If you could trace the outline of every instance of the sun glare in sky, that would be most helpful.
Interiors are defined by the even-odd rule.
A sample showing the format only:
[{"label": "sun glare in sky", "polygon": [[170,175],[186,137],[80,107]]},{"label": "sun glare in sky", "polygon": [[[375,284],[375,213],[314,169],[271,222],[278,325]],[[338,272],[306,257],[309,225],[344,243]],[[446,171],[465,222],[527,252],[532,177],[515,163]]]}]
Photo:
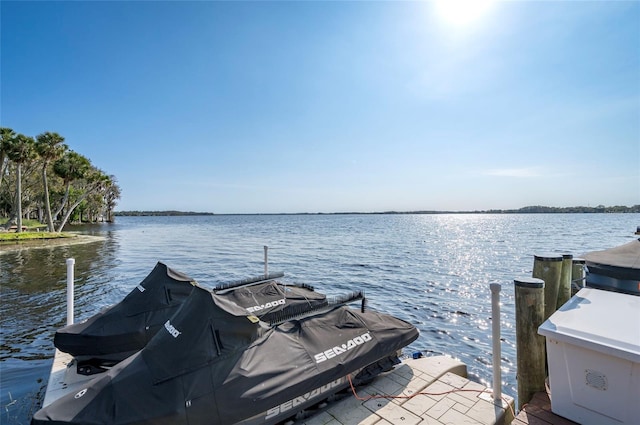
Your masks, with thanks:
[{"label": "sun glare in sky", "polygon": [[439,18],[447,24],[456,27],[466,27],[479,21],[486,16],[495,3],[495,0],[436,0],[434,4],[436,12]]}]

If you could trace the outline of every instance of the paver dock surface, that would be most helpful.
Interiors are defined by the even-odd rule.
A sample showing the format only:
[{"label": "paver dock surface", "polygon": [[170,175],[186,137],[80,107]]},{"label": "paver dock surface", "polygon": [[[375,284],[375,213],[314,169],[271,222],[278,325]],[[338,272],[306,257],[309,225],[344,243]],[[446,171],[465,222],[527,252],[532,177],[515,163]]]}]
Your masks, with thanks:
[{"label": "paver dock surface", "polygon": [[466,379],[466,366],[462,363],[444,356],[405,360],[392,371],[375,379],[370,385],[356,389],[357,396],[351,395],[334,404],[330,404],[324,409],[308,419],[297,422],[306,425],[386,425],[390,424],[395,425],[442,425],[446,424],[481,425],[509,424],[513,418],[513,398],[505,396],[501,403],[494,403],[491,391],[482,385]]}]

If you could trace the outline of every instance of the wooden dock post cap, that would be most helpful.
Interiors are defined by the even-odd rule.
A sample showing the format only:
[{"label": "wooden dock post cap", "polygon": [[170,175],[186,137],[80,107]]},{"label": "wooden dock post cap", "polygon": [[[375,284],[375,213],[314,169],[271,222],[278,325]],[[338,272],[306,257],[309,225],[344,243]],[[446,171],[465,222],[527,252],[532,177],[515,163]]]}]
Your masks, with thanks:
[{"label": "wooden dock post cap", "polygon": [[534,254],[534,260],[541,261],[549,261],[553,262],[558,261],[562,261],[563,256],[560,254],[546,253],[542,253],[544,254]]},{"label": "wooden dock post cap", "polygon": [[577,258],[573,258],[572,260],[574,264],[586,264],[586,260],[584,258],[576,257]]},{"label": "wooden dock post cap", "polygon": [[562,258],[565,259],[573,259],[573,255],[571,254],[562,254]]},{"label": "wooden dock post cap", "polygon": [[516,287],[517,286],[527,288],[544,288],[545,284],[544,280],[538,278],[528,277],[522,277],[520,278],[514,279],[514,283]]}]

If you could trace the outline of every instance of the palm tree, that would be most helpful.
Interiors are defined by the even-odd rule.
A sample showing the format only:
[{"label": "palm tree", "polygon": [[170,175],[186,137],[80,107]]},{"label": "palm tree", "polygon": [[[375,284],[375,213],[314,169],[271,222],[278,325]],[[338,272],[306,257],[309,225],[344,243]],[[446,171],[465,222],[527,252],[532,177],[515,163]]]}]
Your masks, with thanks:
[{"label": "palm tree", "polygon": [[60,158],[54,162],[54,173],[63,180],[65,187],[65,193],[59,207],[54,215],[58,217],[68,200],[71,188],[71,183],[84,177],[91,167],[90,161],[85,157],[75,151],[69,150]]},{"label": "palm tree", "polygon": [[[69,199],[71,188],[71,184],[75,181],[83,179],[88,175],[92,167],[91,162],[85,157],[72,150],[68,150],[63,156],[54,162],[53,166],[55,174],[62,179],[65,185],[65,193],[60,205],[54,215],[57,216],[62,212]],[[61,231],[68,218],[68,216],[60,223],[58,232]]]},{"label": "palm tree", "polygon": [[44,194],[44,200],[48,231],[53,232],[54,230],[53,218],[51,212],[47,174],[48,165],[52,162],[62,157],[65,152],[69,148],[64,143],[64,138],[56,133],[46,132],[36,136],[35,148],[43,162],[42,167],[42,174]]},{"label": "palm tree", "polygon": [[17,205],[16,218],[17,232],[22,232],[22,189],[21,185],[22,181],[22,165],[27,162],[35,158],[36,154],[35,149],[35,142],[33,138],[20,134],[18,134],[9,141],[8,145],[7,154],[8,158],[16,164],[17,175],[16,184],[16,207]]},{"label": "palm tree", "polygon": [[16,134],[12,129],[3,127],[0,130],[0,189],[2,186],[2,182],[4,178],[8,165],[8,156],[7,154],[12,140],[15,138]]}]

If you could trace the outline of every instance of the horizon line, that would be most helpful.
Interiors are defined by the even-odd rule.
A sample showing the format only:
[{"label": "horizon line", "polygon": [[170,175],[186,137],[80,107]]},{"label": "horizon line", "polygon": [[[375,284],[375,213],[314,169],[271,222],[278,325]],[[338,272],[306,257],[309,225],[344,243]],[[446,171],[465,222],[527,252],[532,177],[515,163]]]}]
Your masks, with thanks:
[{"label": "horizon line", "polygon": [[522,207],[514,209],[459,210],[429,210],[397,211],[393,210],[385,211],[347,211],[325,212],[250,212],[228,213],[218,213],[202,211],[158,210],[132,210],[114,211],[114,215],[230,215],[351,215],[414,214],[464,214],[517,213],[616,213],[640,213],[640,204],[630,206],[620,205],[609,206],[599,205],[594,207],[586,206],[558,207],[552,207],[539,205]]}]

